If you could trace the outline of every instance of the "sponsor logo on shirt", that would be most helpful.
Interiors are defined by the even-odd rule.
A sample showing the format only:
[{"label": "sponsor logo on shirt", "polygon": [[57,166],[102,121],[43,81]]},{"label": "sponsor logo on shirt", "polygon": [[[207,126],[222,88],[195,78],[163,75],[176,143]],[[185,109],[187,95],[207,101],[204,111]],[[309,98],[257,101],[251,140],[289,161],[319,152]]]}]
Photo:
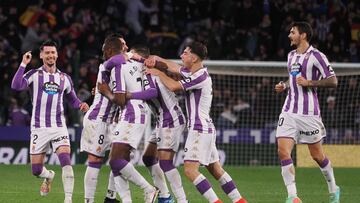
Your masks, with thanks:
[{"label": "sponsor logo on shirt", "polygon": [[44,83],[43,88],[44,92],[46,92],[48,94],[52,95],[56,94],[60,92],[60,86],[54,82],[50,81],[52,82],[48,82]]},{"label": "sponsor logo on shirt", "polygon": [[293,76],[297,76],[300,72],[301,74],[301,64],[299,63],[295,63],[291,65],[290,70],[290,74]]}]

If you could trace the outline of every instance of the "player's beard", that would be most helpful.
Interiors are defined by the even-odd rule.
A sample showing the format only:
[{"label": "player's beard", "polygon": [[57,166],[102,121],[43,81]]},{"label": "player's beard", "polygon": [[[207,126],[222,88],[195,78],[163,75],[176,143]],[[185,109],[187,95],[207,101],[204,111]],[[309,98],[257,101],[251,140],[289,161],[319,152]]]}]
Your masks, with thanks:
[{"label": "player's beard", "polygon": [[293,47],[297,48],[299,44],[295,39],[291,40],[290,41],[290,46]]},{"label": "player's beard", "polygon": [[51,68],[55,66],[55,63],[48,63],[46,64],[48,67],[52,67]]},{"label": "player's beard", "polygon": [[46,65],[49,67],[54,67],[56,63],[56,60],[54,59],[49,59],[46,61]]}]

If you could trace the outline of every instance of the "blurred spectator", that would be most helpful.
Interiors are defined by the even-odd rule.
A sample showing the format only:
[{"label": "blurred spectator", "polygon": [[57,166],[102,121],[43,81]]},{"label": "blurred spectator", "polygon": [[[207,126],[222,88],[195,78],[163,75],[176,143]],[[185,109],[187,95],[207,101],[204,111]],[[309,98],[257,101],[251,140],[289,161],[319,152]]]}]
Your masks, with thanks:
[{"label": "blurred spectator", "polygon": [[353,77],[351,77],[346,81],[345,85],[343,85],[338,89],[336,98],[340,98],[336,101],[339,105],[340,110],[343,117],[342,119],[341,126],[350,130],[354,130],[355,122],[355,113],[359,106],[360,91],[360,87],[357,78]]},{"label": "blurred spectator", "polygon": [[328,129],[337,127],[338,123],[341,122],[342,118],[340,117],[342,116],[340,112],[339,113],[339,109],[336,104],[336,98],[333,96],[328,96],[326,100],[326,109],[322,112],[323,116],[322,116],[324,123],[325,127],[328,128]]},{"label": "blurred spectator", "polygon": [[7,125],[12,126],[29,126],[31,118],[28,112],[22,107],[17,98],[13,97],[10,100],[9,119],[7,123]]},{"label": "blurred spectator", "polygon": [[136,35],[138,35],[142,33],[143,29],[139,16],[141,12],[149,14],[149,13],[158,11],[158,8],[156,2],[154,4],[153,3],[151,8],[146,7],[141,0],[126,0],[122,1],[126,4],[125,21],[125,22],[132,30],[135,34]]},{"label": "blurred spectator", "polygon": [[27,28],[27,31],[25,35],[23,41],[22,39],[21,51],[24,53],[30,50],[30,51],[33,50],[34,47],[38,47],[39,44],[46,39],[47,39],[47,35],[45,34],[41,34],[40,31],[40,23],[36,23],[31,26]]},{"label": "blurred spectator", "polygon": [[225,102],[224,109],[217,119],[216,124],[216,128],[221,129],[228,129],[235,128],[238,121],[238,118],[236,114],[234,113],[233,108],[233,98],[232,100]]}]

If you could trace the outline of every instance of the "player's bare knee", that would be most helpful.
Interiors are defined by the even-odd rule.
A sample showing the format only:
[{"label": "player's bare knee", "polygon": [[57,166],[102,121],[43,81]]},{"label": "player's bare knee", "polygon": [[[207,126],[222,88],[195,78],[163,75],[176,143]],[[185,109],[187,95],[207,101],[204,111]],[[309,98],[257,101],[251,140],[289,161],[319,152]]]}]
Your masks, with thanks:
[{"label": "player's bare knee", "polygon": [[286,149],[279,147],[278,148],[278,155],[280,159],[281,160],[290,159],[291,157],[290,151],[289,153]]},{"label": "player's bare knee", "polygon": [[323,161],[325,157],[323,153],[319,150],[316,150],[312,149],[311,151],[310,149],[310,154],[314,161],[316,161],[318,163],[322,163],[322,161]]},{"label": "player's bare knee", "polygon": [[88,154],[88,162],[102,162],[103,161],[103,157],[99,157],[91,154]]},{"label": "player's bare knee", "polygon": [[225,172],[221,166],[220,163],[216,162],[217,163],[210,164],[207,166],[206,167],[207,169],[212,175],[215,179],[219,179],[224,173]]},{"label": "player's bare knee", "polygon": [[113,143],[113,144],[110,155],[111,159],[124,159],[129,161],[130,158],[131,146],[127,144],[115,143]]},{"label": "player's bare knee", "polygon": [[320,166],[323,161],[324,159],[324,156],[318,155],[312,155],[313,160],[319,164]]},{"label": "player's bare knee", "polygon": [[148,167],[155,165],[157,162],[158,164],[158,161],[156,157],[152,156],[150,156],[144,155],[142,158],[142,160],[145,166]]},{"label": "player's bare knee", "polygon": [[184,167],[184,175],[190,179],[192,179],[194,171],[190,168],[188,167]]},{"label": "player's bare knee", "polygon": [[189,165],[188,166],[184,166],[184,172],[185,176],[191,180],[191,181],[195,179],[197,175],[197,173],[199,173],[197,168],[193,167]]}]

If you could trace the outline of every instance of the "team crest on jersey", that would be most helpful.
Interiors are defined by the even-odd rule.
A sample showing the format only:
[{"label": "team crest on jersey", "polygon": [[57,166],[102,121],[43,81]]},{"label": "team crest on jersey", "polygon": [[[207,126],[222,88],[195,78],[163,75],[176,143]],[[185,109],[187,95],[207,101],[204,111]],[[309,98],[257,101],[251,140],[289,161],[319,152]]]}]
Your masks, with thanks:
[{"label": "team crest on jersey", "polygon": [[44,83],[43,87],[43,91],[47,93],[48,94],[52,95],[56,94],[60,92],[60,86],[54,82],[52,81]]},{"label": "team crest on jersey", "polygon": [[302,67],[300,63],[296,62],[297,63],[292,64],[290,68],[290,74],[293,76],[297,76],[300,72],[301,74],[301,69]]}]

